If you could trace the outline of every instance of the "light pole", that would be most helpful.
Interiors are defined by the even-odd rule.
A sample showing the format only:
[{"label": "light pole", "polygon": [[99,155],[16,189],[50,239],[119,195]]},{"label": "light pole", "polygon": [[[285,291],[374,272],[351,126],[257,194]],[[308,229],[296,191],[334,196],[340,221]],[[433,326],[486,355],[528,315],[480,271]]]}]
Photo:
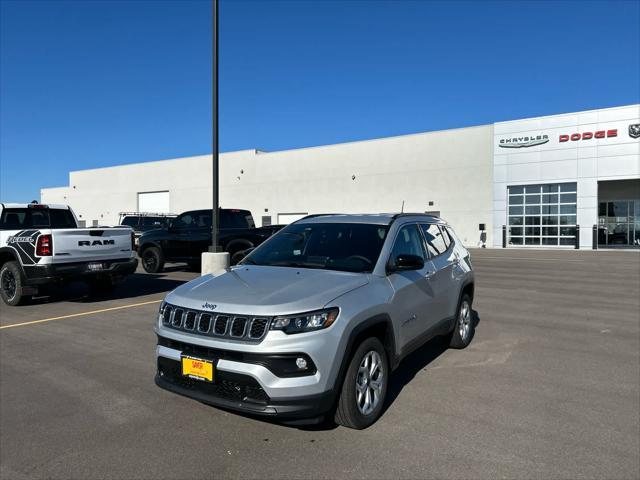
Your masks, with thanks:
[{"label": "light pole", "polygon": [[201,271],[202,275],[210,274],[217,275],[221,274],[229,267],[230,261],[229,254],[220,247],[218,239],[220,214],[219,216],[219,136],[218,113],[218,45],[219,36],[218,27],[218,0],[212,0],[213,14],[213,29],[212,33],[213,61],[212,116],[212,199],[211,244],[208,249],[208,252],[202,252],[202,267]]},{"label": "light pole", "polygon": [[218,244],[219,206],[219,137],[218,114],[218,44],[219,37],[218,32],[218,0],[212,0],[213,14],[213,29],[212,33],[213,61],[213,67],[212,115],[212,198],[213,202],[212,211],[212,239],[209,251],[214,252],[220,251]]}]

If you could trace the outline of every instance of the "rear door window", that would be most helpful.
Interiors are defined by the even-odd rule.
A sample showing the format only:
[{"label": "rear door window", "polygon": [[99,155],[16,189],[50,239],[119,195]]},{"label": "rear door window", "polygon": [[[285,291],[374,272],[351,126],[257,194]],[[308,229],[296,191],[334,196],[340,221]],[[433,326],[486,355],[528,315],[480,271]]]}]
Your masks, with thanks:
[{"label": "rear door window", "polygon": [[434,224],[421,224],[421,227],[424,234],[427,245],[427,248],[431,256],[434,257],[443,254],[447,250],[448,246],[438,225]]},{"label": "rear door window", "polygon": [[76,228],[77,226],[74,217],[70,210],[60,209],[36,208],[26,208],[22,209],[4,209],[0,221],[0,229],[5,230],[11,230],[33,228],[52,228],[57,229]]}]

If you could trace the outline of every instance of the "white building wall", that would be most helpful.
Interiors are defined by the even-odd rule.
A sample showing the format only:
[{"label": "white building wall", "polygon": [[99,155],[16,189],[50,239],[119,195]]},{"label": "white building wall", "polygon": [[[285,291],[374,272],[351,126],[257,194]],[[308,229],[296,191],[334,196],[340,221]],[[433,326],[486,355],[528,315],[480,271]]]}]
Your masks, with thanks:
[{"label": "white building wall", "polygon": [[[356,213],[397,212],[404,206],[404,212],[437,211],[454,226],[460,237],[468,245],[476,245],[479,238],[478,223],[486,223],[488,230],[488,243],[492,242],[492,125],[483,126],[268,153],[249,150],[222,154],[220,162],[220,204],[225,208],[249,208],[259,226],[262,215],[270,215],[273,223],[277,222],[279,213],[318,213],[333,212]],[[191,209],[211,208],[211,156],[199,156],[178,159],[71,172],[69,188],[43,189],[41,195],[44,203],[69,203],[87,224],[97,218],[100,224],[115,224],[120,211],[136,211],[138,192],[169,190],[170,194],[170,209],[176,213]]]},{"label": "white building wall", "polygon": [[[493,232],[493,246],[502,246],[501,226],[507,224],[506,197],[508,185],[516,185],[569,182],[577,182],[577,222],[580,226],[580,248],[590,248],[592,244],[592,226],[598,223],[598,181],[640,178],[640,140],[629,135],[629,125],[640,123],[640,105],[628,106],[496,123],[494,127]],[[500,140],[513,139],[547,134],[549,141],[542,145],[519,148],[500,148]],[[599,139],[595,138],[561,142],[560,135],[602,131],[617,130],[617,136]]]}]

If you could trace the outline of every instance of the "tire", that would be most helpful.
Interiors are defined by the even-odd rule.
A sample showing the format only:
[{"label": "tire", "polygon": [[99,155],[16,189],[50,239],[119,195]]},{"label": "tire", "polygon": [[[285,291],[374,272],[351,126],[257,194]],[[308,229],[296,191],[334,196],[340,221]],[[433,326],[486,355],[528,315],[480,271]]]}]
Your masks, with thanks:
[{"label": "tire", "polygon": [[461,297],[456,314],[455,325],[450,337],[449,348],[462,349],[469,345],[475,333],[475,325],[473,319],[472,301],[469,295],[465,293]]},{"label": "tire", "polygon": [[[373,424],[380,416],[384,408],[390,372],[389,364],[386,353],[382,344],[378,338],[372,337],[366,339],[358,346],[349,363],[342,386],[334,419],[337,424],[358,430],[366,428]],[[370,375],[372,371],[372,363],[376,363],[377,359],[378,367],[373,369],[373,376]],[[372,401],[367,408],[366,399],[368,394]],[[372,387],[373,384],[379,384],[378,388]],[[361,394],[356,393],[361,390]]]},{"label": "tire", "polygon": [[0,268],[0,295],[5,303],[10,306],[16,306],[24,302],[28,297],[22,294],[22,288],[24,284],[24,280],[20,266],[17,261],[10,261],[3,264],[2,268]]},{"label": "tire", "polygon": [[161,250],[157,247],[148,247],[142,251],[140,256],[142,265],[144,269],[147,273],[158,273],[162,272],[164,265],[164,257]]}]

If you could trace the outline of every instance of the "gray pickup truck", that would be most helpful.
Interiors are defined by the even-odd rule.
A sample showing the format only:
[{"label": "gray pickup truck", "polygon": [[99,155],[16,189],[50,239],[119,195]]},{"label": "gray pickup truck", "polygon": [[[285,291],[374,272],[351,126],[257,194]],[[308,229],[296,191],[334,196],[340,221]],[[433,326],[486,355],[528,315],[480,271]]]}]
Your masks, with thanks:
[{"label": "gray pickup truck", "polygon": [[37,293],[40,286],[56,282],[79,280],[87,281],[93,289],[105,290],[135,271],[138,262],[133,246],[133,233],[130,227],[98,228],[79,228],[77,220],[72,210],[66,205],[22,204],[4,204],[0,205],[0,296],[7,305],[15,306]]}]

